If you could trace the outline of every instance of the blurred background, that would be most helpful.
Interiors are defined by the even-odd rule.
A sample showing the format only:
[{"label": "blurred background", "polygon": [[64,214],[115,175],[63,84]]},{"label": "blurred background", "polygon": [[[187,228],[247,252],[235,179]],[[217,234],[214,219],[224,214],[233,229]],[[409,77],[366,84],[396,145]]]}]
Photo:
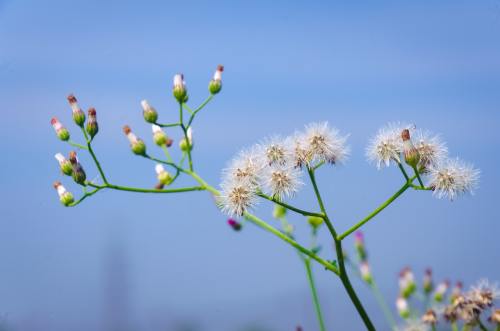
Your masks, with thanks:
[{"label": "blurred background", "polygon": [[[207,85],[218,63],[225,65],[223,90],[194,122],[196,168],[210,182],[217,186],[221,170],[238,150],[274,133],[288,134],[312,121],[327,121],[349,136],[352,156],[345,166],[320,169],[318,177],[336,227],[342,232],[393,194],[402,184],[401,175],[395,167],[379,171],[365,160],[365,145],[379,127],[390,121],[405,121],[441,134],[453,156],[460,156],[481,169],[481,188],[473,195],[452,202],[436,199],[428,192],[410,191],[364,228],[373,271],[392,309],[397,293],[397,274],[403,266],[412,266],[419,280],[425,267],[432,267],[437,279],[463,280],[466,286],[483,277],[500,281],[498,198],[499,194],[500,54],[500,1],[494,0],[394,2],[302,1],[203,2],[189,1],[0,1],[0,101],[1,121],[0,272],[0,325],[7,330],[255,330],[317,330],[317,325],[303,267],[292,248],[249,223],[238,233],[232,231],[205,192],[171,195],[145,195],[111,191],[101,192],[75,208],[62,208],[51,182],[59,180],[78,197],[81,190],[60,174],[54,153],[67,153],[71,147],[57,140],[49,121],[55,115],[71,130],[73,141],[84,141],[72,123],[66,96],[74,92],[83,108],[96,107],[100,129],[94,147],[111,183],[151,187],[155,184],[154,164],[132,155],[120,128],[127,123],[147,142],[153,154],[162,155],[152,144],[150,126],[143,122],[140,100],[147,99],[159,110],[161,123],[174,120],[178,111],[171,93],[172,75],[183,71],[193,107],[207,98]],[[364,328],[338,280],[315,264],[315,272],[327,325],[334,330],[360,330]],[[354,284],[379,329],[387,329],[381,312],[367,287],[357,279]],[[298,206],[315,206],[310,187],[293,200]],[[302,243],[308,244],[308,234],[301,218],[291,217]],[[90,179],[98,175],[90,159],[80,152],[80,158]],[[263,203],[256,213],[276,226],[269,204]],[[325,229],[321,232],[324,258],[334,258]],[[344,244],[352,252],[351,237]]]}]

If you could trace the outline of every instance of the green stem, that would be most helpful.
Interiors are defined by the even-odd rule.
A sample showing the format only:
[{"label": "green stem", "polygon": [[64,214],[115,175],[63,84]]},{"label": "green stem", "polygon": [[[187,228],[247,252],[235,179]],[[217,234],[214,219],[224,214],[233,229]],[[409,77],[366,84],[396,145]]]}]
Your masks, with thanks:
[{"label": "green stem", "polygon": [[387,321],[390,325],[393,330],[397,329],[396,328],[396,322],[388,306],[384,297],[374,280],[372,280],[372,281],[369,285],[376,299],[384,314]]},{"label": "green stem", "polygon": [[187,129],[189,126],[188,124],[187,128],[183,123],[183,104],[179,102],[179,122],[181,123],[181,127],[184,134],[184,138],[186,142],[187,146],[187,150],[186,152],[188,156],[189,170],[191,171],[195,170],[193,168],[193,163],[191,153],[191,143],[189,139],[188,140]]},{"label": "green stem", "polygon": [[311,267],[310,260],[309,258],[305,258],[304,261],[305,266],[308,280],[312,295],[314,305],[320,328],[321,331],[326,331],[326,330],[321,310],[321,308],[313,276]]},{"label": "green stem", "polygon": [[485,325],[484,325],[480,319],[481,318],[477,318],[479,328],[483,331],[488,331],[488,330]]},{"label": "green stem", "polygon": [[173,163],[174,163],[172,158],[170,154],[166,145],[162,145],[161,147],[163,150],[168,162]]},{"label": "green stem", "polygon": [[395,162],[399,165],[398,166],[406,180],[406,181],[410,181],[408,180],[410,179],[403,165],[398,161]]},{"label": "green stem", "polygon": [[324,161],[322,161],[320,162],[313,167],[312,168],[314,171],[321,167],[322,166],[327,162]]},{"label": "green stem", "polygon": [[296,249],[302,253],[310,257],[317,262],[325,267],[326,269],[331,271],[337,275],[339,275],[339,271],[334,265],[327,261],[321,258],[311,251],[302,246],[285,234],[271,226],[267,223],[256,216],[247,212],[245,212],[243,216],[248,220],[265,230],[273,234],[289,244]]},{"label": "green stem", "polygon": [[344,255],[342,247],[342,241],[338,239],[336,232],[329,218],[325,208],[315,179],[314,170],[308,168],[308,173],[319,205],[321,210],[324,215],[324,221],[328,228],[335,243],[336,252],[339,269],[339,276],[345,289],[349,296],[357,311],[364,323],[368,331],[375,331],[375,328],[363,306],[350,282],[350,280],[345,267],[344,259]]},{"label": "green stem", "polygon": [[420,176],[418,169],[415,167],[413,167],[414,172],[416,176],[421,187],[424,188],[425,186]]},{"label": "green stem", "polygon": [[434,323],[432,324],[431,325],[431,329],[432,331],[436,331],[436,327]]},{"label": "green stem", "polygon": [[411,178],[410,181],[406,183],[392,196],[386,201],[383,203],[371,213],[366,217],[353,226],[348,230],[339,236],[338,237],[339,240],[342,240],[362,226],[373,218],[379,213],[383,210],[395,200],[409,188],[411,184]]},{"label": "green stem", "polygon": [[187,125],[187,127],[190,127],[197,113],[201,110],[213,99],[214,95],[212,93],[200,106],[193,111]]},{"label": "green stem", "polygon": [[106,177],[100,164],[92,148],[91,143],[92,141],[87,134],[86,130],[82,127],[81,128],[87,144],[88,153],[89,152],[93,160],[97,167],[101,177],[105,184],[106,183],[107,184],[108,183]]},{"label": "green stem", "polygon": [[305,216],[313,216],[323,218],[323,214],[306,211],[295,207],[285,203],[261,192],[258,192],[257,195],[263,198],[273,202],[284,207],[297,213],[301,214]]},{"label": "green stem", "polygon": [[182,124],[180,123],[172,123],[166,124],[154,123],[154,124],[164,128],[169,127],[174,127],[179,126]]},{"label": "green stem", "polygon": [[206,189],[201,186],[184,187],[180,188],[164,189],[150,189],[133,187],[116,185],[112,184],[97,185],[90,182],[85,183],[89,186],[100,189],[112,189],[116,190],[133,192],[142,193],[178,193],[196,191],[202,191]]},{"label": "green stem", "polygon": [[451,325],[452,331],[459,331],[458,327],[456,322],[455,321],[451,323]]},{"label": "green stem", "polygon": [[66,141],[72,146],[80,149],[87,150],[89,149],[85,146],[77,143],[70,140]]}]

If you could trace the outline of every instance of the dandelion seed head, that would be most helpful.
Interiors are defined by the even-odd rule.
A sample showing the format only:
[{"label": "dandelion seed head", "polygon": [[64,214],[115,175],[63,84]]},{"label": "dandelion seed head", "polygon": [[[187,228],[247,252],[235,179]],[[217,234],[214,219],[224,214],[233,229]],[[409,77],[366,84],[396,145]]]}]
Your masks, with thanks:
[{"label": "dandelion seed head", "polygon": [[491,283],[486,279],[481,279],[476,285],[472,286],[470,291],[467,296],[472,300],[476,302],[477,304],[483,308],[490,307],[492,306],[494,301],[500,298],[500,289],[497,283]]},{"label": "dandelion seed head", "polygon": [[306,149],[310,154],[314,160],[319,162],[323,161],[332,164],[336,164],[343,163],[347,158],[349,154],[349,149],[346,145],[347,136],[341,136],[338,130],[329,126],[328,122],[322,122],[318,123],[312,123],[307,125],[305,129],[305,137]]},{"label": "dandelion seed head", "polygon": [[430,167],[435,166],[441,162],[446,158],[448,154],[448,150],[445,143],[441,140],[439,136],[430,134],[432,133],[425,131],[417,130],[413,136],[414,144],[419,153],[420,157],[420,161],[419,166],[427,171]]},{"label": "dandelion seed head", "polygon": [[448,198],[452,201],[461,194],[470,193],[472,194],[478,185],[480,171],[476,169],[471,165],[464,162],[458,159],[447,159],[436,166],[431,168],[429,173],[430,179],[430,185],[434,190],[434,194],[439,198]]},{"label": "dandelion seed head", "polygon": [[264,186],[267,193],[281,200],[286,197],[293,196],[298,190],[303,183],[300,179],[301,173],[299,169],[291,165],[275,165],[267,167],[264,171],[263,176]]},{"label": "dandelion seed head", "polygon": [[269,166],[277,164],[280,165],[284,165],[288,163],[291,159],[292,154],[290,149],[289,142],[285,139],[279,136],[273,136],[273,137],[266,139],[260,146],[262,156],[265,161]]},{"label": "dandelion seed head", "polygon": [[240,183],[233,181],[229,181],[221,185],[221,194],[218,198],[218,202],[223,212],[225,212],[229,217],[238,216],[242,216],[244,213],[246,211],[254,206],[256,202],[255,188],[247,183]]},{"label": "dandelion seed head", "polygon": [[262,159],[259,154],[257,145],[244,150],[243,150],[232,160],[227,168],[223,170],[223,181],[227,181],[231,180],[242,183],[247,183],[256,186],[260,186],[260,177],[263,166]]},{"label": "dandelion seed head", "polygon": [[378,130],[377,134],[371,139],[367,147],[366,152],[367,157],[370,162],[375,163],[378,169],[384,167],[390,167],[391,161],[394,162],[401,163],[401,158],[400,156],[403,150],[403,142],[401,136],[402,131],[411,127],[411,126],[398,123],[391,123]]}]

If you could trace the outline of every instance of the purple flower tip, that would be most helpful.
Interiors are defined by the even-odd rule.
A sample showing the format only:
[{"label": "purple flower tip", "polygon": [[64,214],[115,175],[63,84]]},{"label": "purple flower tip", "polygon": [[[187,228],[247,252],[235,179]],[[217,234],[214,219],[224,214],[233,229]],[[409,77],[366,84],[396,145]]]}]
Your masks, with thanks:
[{"label": "purple flower tip", "polygon": [[237,231],[241,230],[241,224],[237,221],[231,218],[227,220],[228,225],[234,230]]}]

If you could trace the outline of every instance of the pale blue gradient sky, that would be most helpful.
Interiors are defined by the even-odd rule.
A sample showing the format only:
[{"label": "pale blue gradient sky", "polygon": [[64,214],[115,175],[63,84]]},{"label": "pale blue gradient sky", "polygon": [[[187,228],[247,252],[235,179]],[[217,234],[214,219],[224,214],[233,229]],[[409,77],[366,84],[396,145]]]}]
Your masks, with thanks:
[{"label": "pale blue gradient sky", "polygon": [[[83,107],[96,106],[101,130],[95,141],[95,149],[112,182],[150,187],[154,181],[153,165],[131,155],[120,128],[127,123],[149,142],[150,128],[142,121],[139,101],[145,97],[160,110],[160,119],[174,119],[177,110],[170,93],[171,77],[180,70],[185,74],[193,106],[206,98],[206,85],[217,63],[226,65],[223,91],[195,122],[197,168],[211,183],[218,183],[220,170],[237,150],[273,133],[289,134],[309,122],[326,120],[351,137],[352,157],[344,167],[320,170],[319,178],[336,226],[343,231],[383,201],[402,184],[397,169],[379,171],[365,162],[364,149],[369,137],[385,122],[402,120],[441,134],[452,153],[472,162],[482,170],[481,186],[476,195],[449,203],[422,192],[409,192],[365,228],[375,275],[391,303],[396,294],[396,273],[407,264],[419,271],[431,265],[439,278],[463,279],[467,285],[482,276],[500,281],[498,234],[500,230],[496,209],[499,193],[500,58],[500,1],[437,1],[406,2],[380,1],[367,4],[321,1],[313,3],[302,1],[207,2],[31,1],[0,1],[0,96],[2,156],[0,218],[0,318],[21,330],[110,330],[121,325],[112,317],[121,314],[123,323],[136,330],[189,330],[190,326],[205,330],[249,330],[252,325],[268,330],[291,330],[300,323],[306,331],[317,329],[304,272],[293,250],[254,226],[248,226],[240,233],[233,233],[205,193],[165,196],[137,195],[119,192],[102,192],[74,209],[62,209],[50,184],[60,178],[53,154],[69,151],[69,147],[56,140],[48,120],[55,114],[72,129],[66,95],[75,92]],[[316,267],[318,283],[328,325],[337,330],[361,330],[361,325],[336,278]],[[362,283],[354,282],[376,323],[385,328],[380,311]],[[301,206],[314,204],[309,187],[295,201]],[[81,157],[90,177],[97,175],[88,157]],[[258,214],[268,216],[268,208],[262,205]],[[76,192],[77,187],[64,178],[67,187]],[[332,251],[325,249],[325,257],[331,257]],[[298,237],[308,239],[303,230]]]}]

